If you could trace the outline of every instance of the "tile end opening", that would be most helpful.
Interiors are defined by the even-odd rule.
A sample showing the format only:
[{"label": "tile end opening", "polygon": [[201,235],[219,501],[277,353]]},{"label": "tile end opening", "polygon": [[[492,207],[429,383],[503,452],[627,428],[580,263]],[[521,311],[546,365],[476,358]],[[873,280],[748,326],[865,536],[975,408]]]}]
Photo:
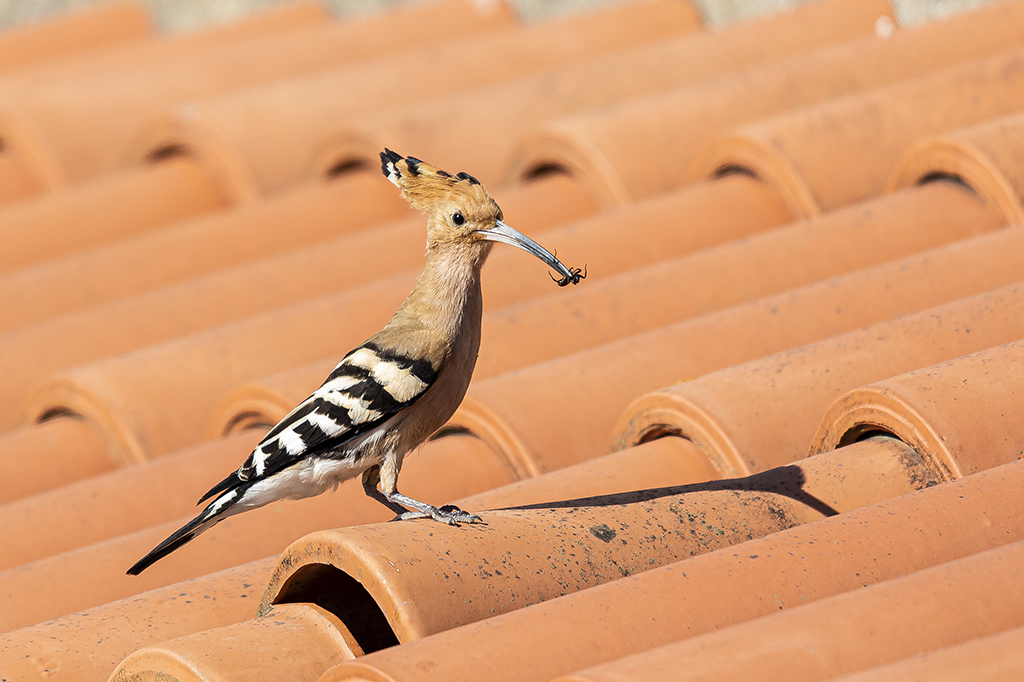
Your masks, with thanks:
[{"label": "tile end opening", "polygon": [[880,428],[876,425],[866,424],[862,424],[849,429],[840,437],[837,448],[844,447],[856,443],[862,442],[872,438],[888,438],[903,441],[898,436],[890,431]]},{"label": "tile end opening", "polygon": [[370,169],[370,163],[365,159],[360,157],[350,158],[342,159],[328,166],[324,171],[324,178],[329,181],[351,176],[366,171]]},{"label": "tile end opening", "polygon": [[342,621],[365,653],[370,653],[399,644],[397,637],[382,610],[362,584],[343,571],[329,564],[311,563],[301,567],[284,583],[274,600],[273,604],[296,603],[312,603],[330,612]]}]

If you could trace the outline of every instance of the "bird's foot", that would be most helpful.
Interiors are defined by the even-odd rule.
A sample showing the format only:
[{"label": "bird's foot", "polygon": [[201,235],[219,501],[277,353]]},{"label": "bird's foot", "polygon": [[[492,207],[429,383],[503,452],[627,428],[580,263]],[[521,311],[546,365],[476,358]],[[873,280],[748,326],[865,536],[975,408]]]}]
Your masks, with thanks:
[{"label": "bird's foot", "polygon": [[459,523],[478,523],[482,522],[481,517],[464,511],[453,505],[446,505],[439,508],[427,505],[421,510],[411,510],[398,515],[392,520],[405,520],[425,518],[431,518],[436,521],[449,525],[456,525]]}]

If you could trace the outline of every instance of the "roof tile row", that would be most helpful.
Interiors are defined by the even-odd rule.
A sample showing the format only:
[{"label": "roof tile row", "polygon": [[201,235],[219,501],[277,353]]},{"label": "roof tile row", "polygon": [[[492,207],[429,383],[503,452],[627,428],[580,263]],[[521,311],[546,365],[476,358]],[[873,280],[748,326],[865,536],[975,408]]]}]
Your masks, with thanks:
[{"label": "roof tile row", "polygon": [[[530,27],[515,25],[505,5],[447,0],[339,24],[308,3],[198,34],[156,39],[111,28],[109,48],[84,35],[88,24],[141,13],[127,4],[82,17],[81,57],[48,57],[0,77],[0,92],[32,126],[0,128],[0,200],[0,357],[12,358],[0,388],[0,604],[0,679],[458,679],[597,680],[767,677],[872,679],[934,673],[1019,671],[1021,514],[1018,508],[1024,435],[1010,410],[1020,386],[1023,186],[1018,39],[1024,2],[1003,2],[887,37],[885,2],[827,0],[716,32],[696,31],[696,13],[685,3],[651,0]],[[420,258],[419,225],[366,163],[384,144],[508,183],[496,194],[511,222],[590,267],[586,287],[558,292],[519,256],[496,252],[484,281],[488,306],[477,378],[457,415],[405,465],[403,491],[484,512],[486,524],[445,530],[428,523],[380,524],[389,514],[350,482],[334,495],[235,516],[137,578],[121,571],[191,514],[193,499],[244,457],[262,431],[311,390],[338,353],[378,328],[408,289]],[[375,52],[382,31],[401,48]]]}]

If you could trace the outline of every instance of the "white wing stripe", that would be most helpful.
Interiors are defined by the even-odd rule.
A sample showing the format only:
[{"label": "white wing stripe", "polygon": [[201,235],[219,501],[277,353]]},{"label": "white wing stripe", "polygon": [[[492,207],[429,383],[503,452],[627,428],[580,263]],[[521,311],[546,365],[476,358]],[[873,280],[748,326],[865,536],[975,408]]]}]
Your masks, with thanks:
[{"label": "white wing stripe", "polygon": [[307,417],[308,421],[319,428],[327,437],[332,437],[342,432],[346,428],[334,421],[330,416],[316,412],[311,412]]},{"label": "white wing stripe", "polygon": [[338,392],[330,392],[323,396],[324,399],[347,410],[351,421],[353,425],[357,425],[369,421],[375,420],[381,416],[380,412],[368,408],[369,402],[346,393]]},{"label": "white wing stripe", "polygon": [[372,370],[381,360],[380,356],[370,348],[362,347],[357,350],[347,357],[345,362],[350,365],[368,370]]},{"label": "white wing stripe", "polygon": [[281,432],[277,437],[278,443],[288,454],[293,456],[302,452],[305,448],[305,444],[301,436],[290,427]]},{"label": "white wing stripe", "polygon": [[322,395],[330,391],[340,391],[351,387],[360,380],[354,376],[341,375],[327,382],[316,391],[314,395]]},{"label": "white wing stripe", "polygon": [[380,361],[371,370],[372,377],[397,401],[401,403],[407,402],[425,390],[427,384],[414,375],[410,369],[405,369],[390,361]]}]

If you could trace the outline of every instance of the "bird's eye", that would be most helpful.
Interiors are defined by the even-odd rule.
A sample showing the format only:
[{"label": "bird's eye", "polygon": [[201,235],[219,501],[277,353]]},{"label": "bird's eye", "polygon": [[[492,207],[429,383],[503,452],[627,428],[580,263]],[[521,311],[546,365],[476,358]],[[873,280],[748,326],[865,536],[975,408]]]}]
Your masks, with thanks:
[{"label": "bird's eye", "polygon": [[457,226],[461,226],[465,223],[465,219],[461,212],[457,212],[452,215],[452,219],[453,223]]}]

